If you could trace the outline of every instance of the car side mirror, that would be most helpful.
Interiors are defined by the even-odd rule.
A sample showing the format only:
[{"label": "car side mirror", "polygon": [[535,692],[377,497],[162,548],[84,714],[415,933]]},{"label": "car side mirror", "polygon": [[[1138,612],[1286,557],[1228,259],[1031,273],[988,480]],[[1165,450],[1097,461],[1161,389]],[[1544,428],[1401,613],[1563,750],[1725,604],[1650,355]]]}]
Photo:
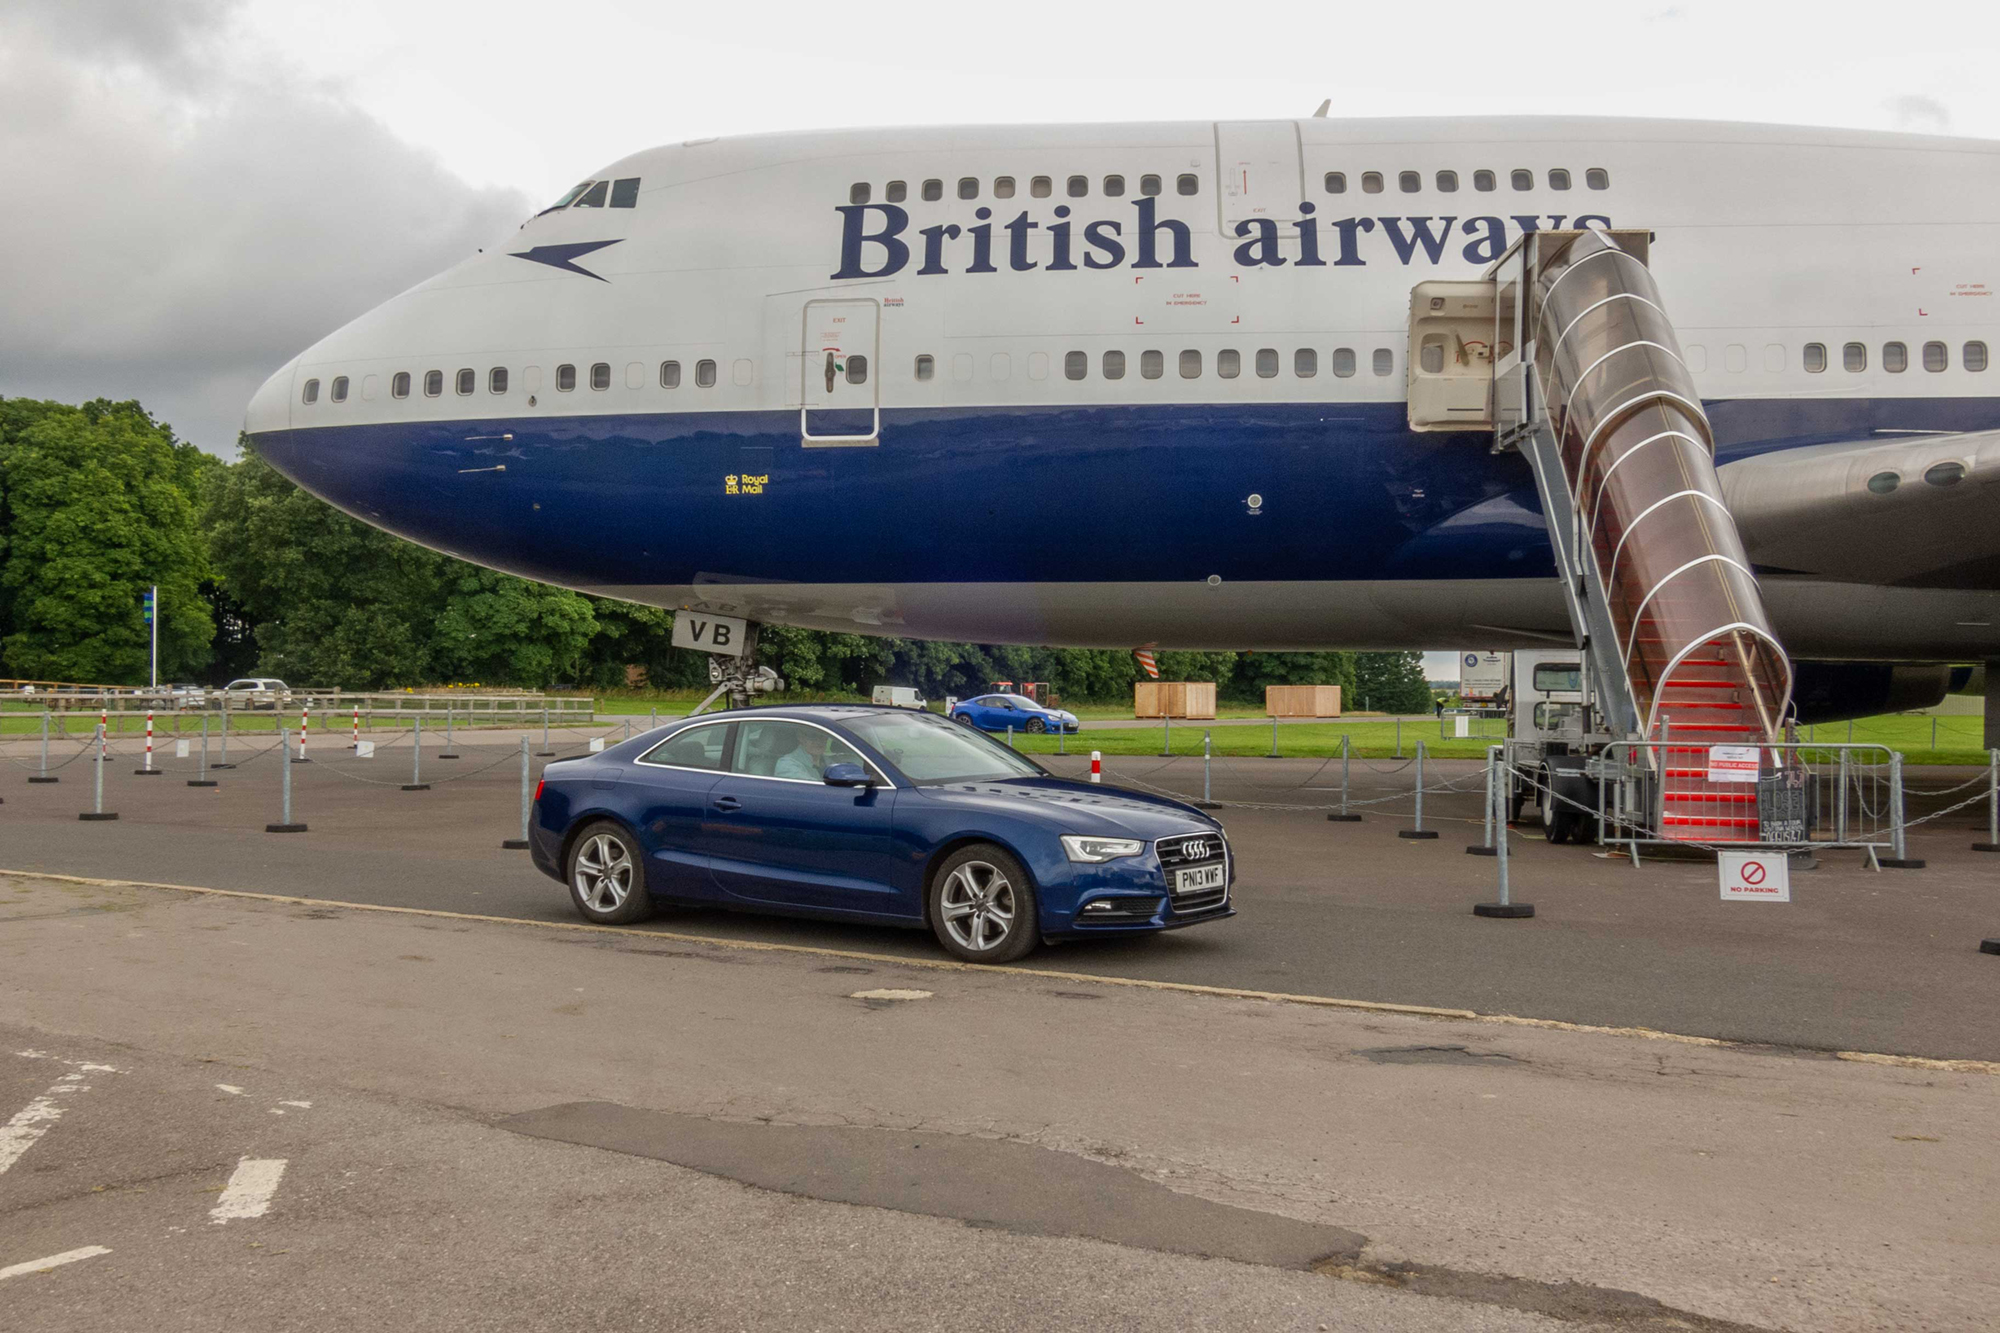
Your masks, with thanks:
[{"label": "car side mirror", "polygon": [[869,787],[874,785],[873,780],[864,766],[852,763],[836,763],[831,765],[824,771],[823,780],[826,785],[848,787]]}]

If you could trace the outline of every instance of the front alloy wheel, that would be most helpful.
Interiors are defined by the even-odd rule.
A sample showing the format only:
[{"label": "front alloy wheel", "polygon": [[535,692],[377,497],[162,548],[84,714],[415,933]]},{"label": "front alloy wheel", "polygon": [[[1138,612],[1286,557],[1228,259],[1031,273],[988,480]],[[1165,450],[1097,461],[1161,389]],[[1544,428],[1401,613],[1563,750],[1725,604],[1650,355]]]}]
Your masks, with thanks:
[{"label": "front alloy wheel", "polygon": [[952,955],[967,961],[990,963],[1010,962],[1030,952],[1039,940],[1035,894],[1022,865],[1006,851],[990,844],[977,844],[954,853],[935,871],[930,892],[931,922],[939,941]]},{"label": "front alloy wheel", "polygon": [[1043,734],[1048,727],[1042,718],[1032,718],[1027,722],[1025,730],[1032,734]]},{"label": "front alloy wheel", "polygon": [[629,833],[615,824],[600,822],[588,827],[571,847],[569,881],[572,898],[580,913],[589,921],[601,924],[623,924],[642,920],[651,914],[652,902],[645,889],[640,851]]}]

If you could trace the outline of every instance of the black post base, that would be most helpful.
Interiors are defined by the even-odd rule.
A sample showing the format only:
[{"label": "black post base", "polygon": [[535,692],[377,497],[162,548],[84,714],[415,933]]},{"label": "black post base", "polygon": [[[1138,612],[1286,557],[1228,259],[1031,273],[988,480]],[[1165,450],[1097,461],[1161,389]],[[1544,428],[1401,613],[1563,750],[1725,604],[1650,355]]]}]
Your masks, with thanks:
[{"label": "black post base", "polygon": [[1979,952],[1992,955],[2000,955],[2000,938],[1990,938],[1982,940]]},{"label": "black post base", "polygon": [[1362,816],[1354,814],[1338,813],[1330,813],[1326,815],[1327,822],[1362,822]]},{"label": "black post base", "polygon": [[1398,837],[1403,839],[1418,840],[1433,840],[1439,838],[1439,832],[1428,830],[1407,829],[1398,831]]},{"label": "black post base", "polygon": [[1497,848],[1483,845],[1470,845],[1465,848],[1467,854],[1492,857],[1497,855]]},{"label": "black post base", "polygon": [[522,839],[505,839],[501,845],[504,850],[527,850],[530,843]]},{"label": "black post base", "polygon": [[281,823],[266,824],[265,832],[270,833],[302,833],[307,831],[308,826],[304,823],[285,824]]},{"label": "black post base", "polygon": [[1926,867],[1926,860],[1919,858],[1898,858],[1880,857],[1876,860],[1878,865],[1884,868],[1915,869],[1921,869]]},{"label": "black post base", "polygon": [[550,750],[534,752],[537,757],[554,757],[557,752]]},{"label": "black post base", "polygon": [[400,789],[404,791],[422,791],[430,789],[430,784],[418,783],[402,784]]},{"label": "black post base", "polygon": [[1536,914],[1532,904],[1517,902],[1502,903],[1496,902],[1481,902],[1474,905],[1473,912],[1476,916],[1495,919],[1524,919],[1531,918]]},{"label": "black post base", "polygon": [[457,752],[448,752],[439,754],[433,757],[440,759],[454,760],[461,757]]},{"label": "black post base", "polygon": [[289,761],[294,764],[307,764],[315,762],[309,758],[294,756]]},{"label": "black post base", "polygon": [[114,821],[119,818],[118,814],[113,812],[84,812],[79,815],[80,820],[86,822],[99,822]]},{"label": "black post base", "polygon": [[57,783],[61,780],[54,776],[38,776],[31,776],[26,780],[31,784],[53,784]]},{"label": "black post base", "polygon": [[139,776],[154,776],[162,774],[163,770],[151,768],[140,768],[134,770],[134,775]]},{"label": "black post base", "polygon": [[192,779],[187,781],[186,786],[200,788],[213,788],[219,785],[215,780]]},{"label": "black post base", "polygon": [[1224,808],[1221,803],[1209,801],[1196,801],[1191,803],[1195,808],[1205,810],[1214,810]]},{"label": "black post base", "polygon": [[237,765],[229,763],[214,763],[209,765],[210,771],[227,770],[233,770]]},{"label": "black post base", "polygon": [[2000,843],[1974,842],[1970,849],[1976,852],[1991,853],[2000,853]]}]

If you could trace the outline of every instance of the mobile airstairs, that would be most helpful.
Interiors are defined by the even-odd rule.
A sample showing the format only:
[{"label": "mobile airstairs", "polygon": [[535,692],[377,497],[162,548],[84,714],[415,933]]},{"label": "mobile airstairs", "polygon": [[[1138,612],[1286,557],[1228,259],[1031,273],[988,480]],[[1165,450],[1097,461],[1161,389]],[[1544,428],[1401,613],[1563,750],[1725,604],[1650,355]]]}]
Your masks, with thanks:
[{"label": "mobile airstairs", "polygon": [[[1532,464],[1583,669],[1586,724],[1563,770],[1570,792],[1600,789],[1582,780],[1585,754],[1611,755],[1643,792],[1622,805],[1653,824],[1653,838],[1705,842],[1759,842],[1759,790],[1771,779],[1779,750],[1710,753],[1713,747],[1764,747],[1779,743],[1791,691],[1791,664],[1773,631],[1714,468],[1712,432],[1647,263],[1651,236],[1643,231],[1566,230],[1528,233],[1477,282],[1426,282],[1412,292],[1409,417],[1415,430],[1491,429],[1495,451],[1519,450]],[[1724,766],[1751,764],[1761,781],[1711,781],[1719,757]],[[1509,755],[1515,768],[1549,774],[1536,755]]]}]

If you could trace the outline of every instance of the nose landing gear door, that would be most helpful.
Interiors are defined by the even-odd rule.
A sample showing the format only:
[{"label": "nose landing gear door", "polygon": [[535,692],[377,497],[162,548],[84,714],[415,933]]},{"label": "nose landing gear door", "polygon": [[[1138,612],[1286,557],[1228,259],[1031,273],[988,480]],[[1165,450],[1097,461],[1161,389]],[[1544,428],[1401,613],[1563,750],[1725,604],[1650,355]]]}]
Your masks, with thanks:
[{"label": "nose landing gear door", "polygon": [[880,306],[873,300],[815,300],[805,304],[802,335],[801,432],[803,446],[858,446],[879,444],[879,344]]}]

